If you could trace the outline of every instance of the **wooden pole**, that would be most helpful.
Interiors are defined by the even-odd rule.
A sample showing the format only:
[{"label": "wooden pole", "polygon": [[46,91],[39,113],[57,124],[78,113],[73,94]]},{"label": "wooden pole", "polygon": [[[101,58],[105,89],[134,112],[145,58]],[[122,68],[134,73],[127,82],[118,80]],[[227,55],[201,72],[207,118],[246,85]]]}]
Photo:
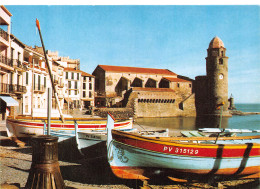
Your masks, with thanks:
[{"label": "wooden pole", "polygon": [[46,63],[49,73],[52,86],[53,91],[55,96],[56,101],[58,105],[58,108],[62,122],[65,122],[61,109],[59,104],[57,92],[55,87],[53,79],[52,74],[49,63],[47,57],[44,44],[41,33],[39,20],[37,19],[36,18],[36,23],[39,33],[42,45],[45,58]]},{"label": "wooden pole", "polygon": [[48,124],[47,131],[47,135],[50,135],[51,119],[51,113],[52,101],[52,97],[51,88],[48,88],[48,97],[47,101],[48,103],[47,112]]}]

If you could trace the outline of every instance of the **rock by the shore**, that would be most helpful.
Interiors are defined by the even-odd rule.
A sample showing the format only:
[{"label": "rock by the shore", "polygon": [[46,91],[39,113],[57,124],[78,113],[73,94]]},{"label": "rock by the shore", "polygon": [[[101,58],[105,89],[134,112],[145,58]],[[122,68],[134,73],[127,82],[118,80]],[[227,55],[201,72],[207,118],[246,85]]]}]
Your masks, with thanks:
[{"label": "rock by the shore", "polygon": [[250,115],[260,115],[260,112],[244,112],[237,110],[230,110],[230,113],[233,115],[245,116]]}]

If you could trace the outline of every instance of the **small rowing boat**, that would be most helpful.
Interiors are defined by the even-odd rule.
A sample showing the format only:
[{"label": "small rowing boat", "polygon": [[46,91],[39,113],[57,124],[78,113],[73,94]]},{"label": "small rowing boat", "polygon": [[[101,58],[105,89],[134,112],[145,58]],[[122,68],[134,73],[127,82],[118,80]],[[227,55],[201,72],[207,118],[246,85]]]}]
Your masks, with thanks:
[{"label": "small rowing boat", "polygon": [[[88,148],[101,143],[105,144],[107,140],[107,132],[106,130],[98,131],[87,132],[83,131],[78,131],[76,126],[76,141],[78,149],[82,155],[87,155]],[[136,129],[136,128],[122,128],[118,130],[120,130],[126,132],[136,133],[143,136],[152,137],[160,137],[164,136],[164,137],[168,136],[169,132],[169,130],[168,129],[164,130],[145,130],[141,131]],[[108,112],[107,119],[107,127],[110,128],[115,126],[113,125],[115,125],[113,116],[109,113]]]},{"label": "small rowing boat", "polygon": [[112,128],[108,128],[107,145],[107,153],[108,161],[113,172],[117,177],[125,179],[149,179],[153,177],[164,176],[172,179],[199,180],[205,181],[213,178],[217,180],[228,180],[240,178],[259,178],[260,174],[260,136],[220,137],[147,137],[131,133],[115,130]]},{"label": "small rowing boat", "polygon": [[[64,140],[75,136],[75,128],[77,128],[79,132],[91,133],[99,131],[106,131],[106,124],[107,120],[102,118],[64,118],[64,122],[57,118],[52,118],[50,125],[50,134],[59,137],[59,142]],[[7,133],[9,137],[18,137],[16,138],[36,136],[47,134],[47,118],[43,118],[39,117],[35,118],[29,117],[18,117],[13,120],[10,116],[6,122]],[[120,119],[116,120],[115,125],[115,129],[132,129],[133,125],[133,121],[130,117],[130,119]]]}]

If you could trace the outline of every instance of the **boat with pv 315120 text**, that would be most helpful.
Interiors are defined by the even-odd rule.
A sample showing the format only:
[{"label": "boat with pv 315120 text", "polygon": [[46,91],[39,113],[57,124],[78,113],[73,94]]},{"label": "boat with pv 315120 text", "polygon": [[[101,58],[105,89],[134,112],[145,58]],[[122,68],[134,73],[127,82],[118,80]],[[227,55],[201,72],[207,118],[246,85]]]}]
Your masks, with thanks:
[{"label": "boat with pv 315120 text", "polygon": [[[107,157],[112,171],[117,177],[125,179],[149,179],[155,177],[162,176],[167,177],[173,180],[179,179],[190,180],[200,180],[204,182],[211,179],[222,180],[227,180],[243,178],[259,178],[260,174],[260,135],[251,136],[213,137],[147,137],[136,134],[115,130],[113,128],[108,128],[107,145]],[[109,121],[114,121],[111,117]]]}]

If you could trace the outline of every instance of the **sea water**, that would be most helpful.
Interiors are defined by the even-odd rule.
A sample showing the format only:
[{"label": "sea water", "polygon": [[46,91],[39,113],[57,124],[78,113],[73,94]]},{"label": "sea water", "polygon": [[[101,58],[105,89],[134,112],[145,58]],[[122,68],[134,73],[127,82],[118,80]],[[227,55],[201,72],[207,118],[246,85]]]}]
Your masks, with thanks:
[{"label": "sea water", "polygon": [[[222,119],[219,117],[182,117],[160,118],[139,118],[135,120],[135,124],[148,126],[158,128],[165,128],[183,130],[196,130],[199,128],[219,128],[217,127],[225,128],[248,129],[260,129],[260,115],[251,115],[241,116],[235,115],[231,117],[223,117]],[[245,112],[260,112],[260,104],[236,104],[236,109]]]}]

